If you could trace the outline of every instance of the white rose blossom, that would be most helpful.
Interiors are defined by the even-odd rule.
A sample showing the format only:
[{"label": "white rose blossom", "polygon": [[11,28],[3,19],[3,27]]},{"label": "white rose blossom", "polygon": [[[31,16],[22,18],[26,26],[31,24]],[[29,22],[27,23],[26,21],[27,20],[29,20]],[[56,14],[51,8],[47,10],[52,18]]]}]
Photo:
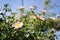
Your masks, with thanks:
[{"label": "white rose blossom", "polygon": [[37,18],[44,21],[45,19],[41,16],[37,14]]},{"label": "white rose blossom", "polygon": [[54,17],[50,17],[51,20],[55,20],[55,18]]},{"label": "white rose blossom", "polygon": [[47,11],[43,9],[42,10],[41,8],[41,12],[44,13]]},{"label": "white rose blossom", "polygon": [[32,10],[36,9],[32,6],[30,8],[30,10],[34,11]]},{"label": "white rose blossom", "polygon": [[37,16],[32,15],[28,17],[32,18],[30,19],[35,19],[36,17]]},{"label": "white rose blossom", "polygon": [[53,31],[55,34],[56,30],[57,29],[52,28],[51,31]]},{"label": "white rose blossom", "polygon": [[24,6],[21,6],[17,9],[22,10],[24,9]]},{"label": "white rose blossom", "polygon": [[22,28],[23,26],[23,22],[21,22],[17,21],[16,23],[12,24],[12,27],[17,28]]},{"label": "white rose blossom", "polygon": [[4,12],[0,11],[0,15],[1,14]]}]

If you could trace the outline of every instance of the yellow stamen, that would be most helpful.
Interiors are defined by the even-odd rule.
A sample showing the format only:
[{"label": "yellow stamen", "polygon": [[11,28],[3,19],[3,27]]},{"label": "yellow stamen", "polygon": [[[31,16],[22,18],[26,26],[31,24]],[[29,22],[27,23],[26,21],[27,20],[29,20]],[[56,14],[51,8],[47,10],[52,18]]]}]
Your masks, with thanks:
[{"label": "yellow stamen", "polygon": [[20,26],[20,23],[17,23],[15,24],[17,28],[18,27]]}]

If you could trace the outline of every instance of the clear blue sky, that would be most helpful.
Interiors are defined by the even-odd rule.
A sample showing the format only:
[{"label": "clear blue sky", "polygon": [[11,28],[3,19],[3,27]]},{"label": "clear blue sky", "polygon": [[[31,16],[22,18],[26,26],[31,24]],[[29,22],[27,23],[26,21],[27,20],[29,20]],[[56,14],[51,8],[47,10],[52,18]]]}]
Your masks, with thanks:
[{"label": "clear blue sky", "polygon": [[[44,0],[24,0],[24,5],[25,9],[27,9],[28,10],[31,5],[36,5],[38,7],[36,11],[38,12],[43,8]],[[19,6],[21,6],[21,0],[0,0],[0,9],[2,9],[5,3],[9,3],[9,7],[14,11],[16,11]],[[57,14],[60,12],[60,0],[51,0],[51,2],[49,3],[53,4],[54,3],[58,5],[59,6],[54,7],[54,8],[49,10],[49,12],[53,12]],[[58,37],[58,33],[60,36],[60,31],[55,33],[57,34]],[[59,38],[60,38],[60,37],[59,36]]]},{"label": "clear blue sky", "polygon": [[[28,8],[32,5],[36,5],[38,7],[37,10],[38,11],[40,11],[43,7],[44,2],[43,4],[44,0],[24,0],[24,6],[26,9],[30,9]],[[0,0],[0,8],[2,8],[5,3],[9,3],[9,7],[13,9],[13,11],[17,11],[16,10],[20,5],[21,7],[21,0]],[[53,9],[49,10],[49,12],[53,12],[56,13],[60,12],[60,0],[51,0],[52,5],[54,3],[55,3],[59,6],[54,7]]]}]

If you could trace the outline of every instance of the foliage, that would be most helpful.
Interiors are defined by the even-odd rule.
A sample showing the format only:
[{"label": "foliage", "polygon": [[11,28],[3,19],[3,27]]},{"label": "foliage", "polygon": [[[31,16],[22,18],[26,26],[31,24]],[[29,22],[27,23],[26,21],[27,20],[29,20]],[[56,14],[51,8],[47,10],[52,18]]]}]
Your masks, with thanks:
[{"label": "foliage", "polygon": [[[32,10],[27,11],[27,10],[24,9],[24,7],[20,7],[20,9],[18,10],[18,12],[15,13],[15,12],[12,11],[11,9],[8,8],[8,4],[6,4],[4,5],[5,6],[3,10],[4,12],[0,12],[0,15],[2,15],[2,18],[0,18],[0,40],[55,40],[55,38],[54,37],[57,36],[54,34],[56,30],[59,30],[60,29],[60,20],[57,18],[55,19],[51,17],[48,17],[48,18],[43,18],[43,16],[45,17],[45,16],[47,16],[45,11],[41,11],[41,13],[38,14],[34,12],[35,9],[33,7],[31,7]],[[19,26],[19,24],[20,22],[23,22],[22,27],[21,26]],[[5,14],[8,12],[11,14],[8,16]],[[20,9],[22,9],[21,11]],[[18,23],[17,21],[19,21]],[[38,15],[41,14],[41,15]],[[15,28],[18,27],[18,28]],[[42,15],[44,15],[42,16]],[[17,22],[17,23],[16,22]],[[14,23],[15,23],[15,24]],[[14,24],[14,25],[13,25]],[[21,25],[21,24],[20,24]],[[12,25],[13,25],[13,26]],[[14,26],[14,27],[13,27]]]}]

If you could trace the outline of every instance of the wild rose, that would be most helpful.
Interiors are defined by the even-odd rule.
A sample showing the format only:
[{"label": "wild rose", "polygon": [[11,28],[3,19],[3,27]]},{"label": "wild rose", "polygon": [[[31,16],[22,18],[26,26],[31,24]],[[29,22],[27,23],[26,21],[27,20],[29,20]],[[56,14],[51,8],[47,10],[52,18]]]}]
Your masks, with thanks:
[{"label": "wild rose", "polygon": [[41,16],[37,14],[37,18],[44,21],[45,19]]},{"label": "wild rose", "polygon": [[20,6],[18,9],[22,11],[23,9],[24,11],[24,6]]},{"label": "wild rose", "polygon": [[51,20],[55,20],[55,18],[54,17],[50,17]]},{"label": "wild rose", "polygon": [[1,14],[4,12],[0,11],[0,15]]},{"label": "wild rose", "polygon": [[17,21],[16,23],[12,24],[12,27],[17,28],[22,28],[23,26],[23,22],[21,22]]},{"label": "wild rose", "polygon": [[56,29],[52,28],[51,31],[55,33],[56,31]]},{"label": "wild rose", "polygon": [[32,18],[30,19],[35,19],[36,17],[37,16],[32,15],[28,17]]},{"label": "wild rose", "polygon": [[31,12],[32,11],[35,9],[32,5],[30,8]]},{"label": "wild rose", "polygon": [[44,13],[47,11],[43,9],[42,8],[41,12]]}]

